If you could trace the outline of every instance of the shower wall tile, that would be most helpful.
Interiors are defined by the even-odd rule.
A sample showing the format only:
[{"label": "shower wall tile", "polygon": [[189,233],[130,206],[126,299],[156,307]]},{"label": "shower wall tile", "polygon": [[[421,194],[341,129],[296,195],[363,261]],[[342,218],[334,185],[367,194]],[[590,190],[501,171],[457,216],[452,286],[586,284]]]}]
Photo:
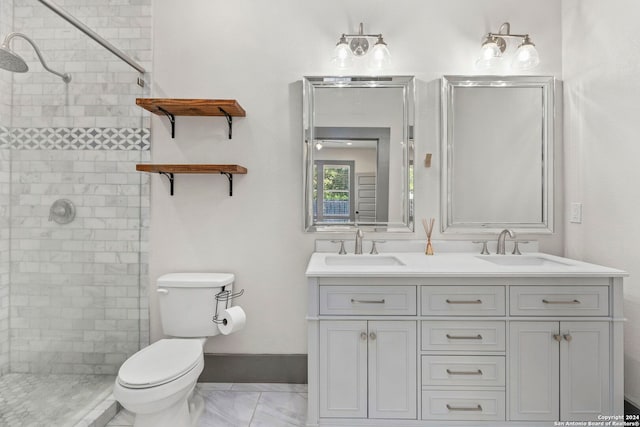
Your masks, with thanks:
[{"label": "shower wall tile", "polygon": [[[146,289],[148,278],[146,234],[148,226],[149,175],[136,172],[134,164],[151,160],[149,150],[96,150],[86,149],[16,149],[12,150],[11,199],[12,206],[11,293],[11,370],[15,372],[115,374],[121,363],[142,346],[147,345],[149,337]],[[76,217],[73,222],[62,225],[49,221],[49,206],[59,198],[70,199],[76,206]]]},{"label": "shower wall tile", "polygon": [[[81,128],[101,127],[130,128],[149,128],[149,115],[135,105],[135,97],[144,96],[145,90],[137,86],[138,72],[44,6],[29,0],[13,0],[13,25],[33,39],[41,49],[48,64],[52,69],[71,74],[72,79],[69,84],[63,83],[60,78],[43,70],[41,65],[26,42],[17,39],[13,45],[16,51],[24,57],[30,68],[30,72],[13,76],[13,127],[24,128],[68,127]],[[150,69],[152,57],[151,22],[151,0],[123,0],[111,5],[87,4],[86,0],[70,1],[56,2],[68,12],[133,59],[146,69]]]},{"label": "shower wall tile", "polygon": [[[11,94],[12,74],[7,72],[0,72],[0,376],[8,372],[10,367],[9,360],[9,267],[9,192],[10,188],[9,183],[10,159],[8,128],[11,124]],[[13,13],[13,0],[1,0],[0,5],[0,32],[3,36],[12,31]]]},{"label": "shower wall tile", "polygon": [[[139,73],[66,22],[47,8],[31,0],[0,0],[0,32],[3,36],[16,29],[32,38],[40,48],[49,67],[72,74],[72,81],[66,85],[56,76],[43,70],[32,49],[24,40],[14,39],[13,48],[26,59],[31,70],[23,74],[0,72],[0,375],[10,370],[17,372],[113,373],[126,355],[149,343],[147,286],[148,266],[149,176],[135,172],[135,163],[149,161],[149,114],[135,105],[135,97],[148,96],[149,87],[141,88],[136,84]],[[81,0],[56,0],[59,5],[149,70],[152,58],[151,21],[151,0],[121,0],[109,3]],[[49,205],[58,198],[68,198],[76,204],[77,216],[73,223],[61,225],[48,221]],[[11,225],[8,210],[11,202]]]}]

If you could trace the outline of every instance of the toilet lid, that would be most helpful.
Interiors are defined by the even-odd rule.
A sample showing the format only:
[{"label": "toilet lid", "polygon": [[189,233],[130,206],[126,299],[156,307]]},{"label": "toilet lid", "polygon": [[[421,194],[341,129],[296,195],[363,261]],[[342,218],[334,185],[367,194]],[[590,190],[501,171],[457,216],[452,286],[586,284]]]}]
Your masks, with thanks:
[{"label": "toilet lid", "polygon": [[184,339],[162,339],[139,351],[124,362],[119,371],[118,378],[121,385],[130,388],[145,388],[160,385],[171,381],[183,375],[192,369],[202,357],[203,349],[200,340]]}]

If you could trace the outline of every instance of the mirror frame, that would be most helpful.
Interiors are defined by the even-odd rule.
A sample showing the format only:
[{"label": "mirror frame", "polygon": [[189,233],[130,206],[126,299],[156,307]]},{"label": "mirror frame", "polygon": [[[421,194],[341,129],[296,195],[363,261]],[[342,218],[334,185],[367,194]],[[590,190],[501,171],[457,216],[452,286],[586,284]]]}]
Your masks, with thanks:
[{"label": "mirror frame", "polygon": [[[304,232],[346,232],[353,231],[358,228],[370,232],[413,232],[414,228],[413,199],[410,195],[410,191],[413,187],[414,144],[413,131],[415,116],[415,76],[397,76],[303,76],[303,135],[304,139],[303,158],[303,198]],[[394,222],[350,222],[334,224],[318,224],[314,221],[313,212],[313,158],[315,134],[314,101],[314,93],[317,88],[400,88],[403,92],[403,113],[402,138],[406,143],[402,158],[405,173],[401,183],[404,195],[401,208],[402,220]]]},{"label": "mirror frame", "polygon": [[[441,83],[441,220],[441,233],[498,233],[506,228],[522,233],[531,234],[549,234],[554,232],[554,147],[555,121],[555,91],[556,82],[554,76],[443,76]],[[511,87],[540,88],[542,95],[542,142],[543,169],[541,173],[542,195],[542,209],[541,222],[454,222],[451,204],[453,199],[452,188],[453,176],[452,153],[455,141],[455,136],[453,130],[454,93],[457,88],[468,88],[479,87],[483,88],[498,87]]]}]

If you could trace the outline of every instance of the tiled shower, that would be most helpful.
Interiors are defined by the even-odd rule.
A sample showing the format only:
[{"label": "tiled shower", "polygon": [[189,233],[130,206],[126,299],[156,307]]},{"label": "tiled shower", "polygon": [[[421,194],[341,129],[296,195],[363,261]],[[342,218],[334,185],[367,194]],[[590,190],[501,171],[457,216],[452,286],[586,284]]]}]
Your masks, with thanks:
[{"label": "tiled shower", "polygon": [[[150,88],[138,86],[139,73],[35,0],[3,0],[0,4],[0,38],[14,31],[26,34],[36,42],[50,67],[71,74],[73,80],[68,84],[43,69],[30,45],[15,37],[11,47],[26,60],[30,69],[26,74],[16,74],[0,69],[0,374],[25,383],[27,389],[34,389],[39,374],[49,383],[56,374],[67,379],[75,375],[115,375],[122,361],[148,343],[147,276],[147,235],[149,199],[149,176],[135,171],[135,164],[150,160],[149,117],[135,105],[135,98],[147,95]],[[147,68],[151,59],[151,0],[127,0],[109,3],[78,0],[58,0],[57,4]],[[49,220],[51,205],[59,199],[69,200],[75,207],[75,219],[66,225]],[[0,412],[0,425],[10,425],[32,415],[4,406]],[[80,385],[89,381],[80,379]]]}]

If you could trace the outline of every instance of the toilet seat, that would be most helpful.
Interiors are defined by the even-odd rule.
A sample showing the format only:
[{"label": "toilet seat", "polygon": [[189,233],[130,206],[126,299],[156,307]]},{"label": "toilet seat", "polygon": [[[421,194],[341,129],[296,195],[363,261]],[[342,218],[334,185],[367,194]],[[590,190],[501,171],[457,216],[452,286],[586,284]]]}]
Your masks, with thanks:
[{"label": "toilet seat", "polygon": [[141,350],[123,363],[118,374],[118,381],[121,386],[132,389],[141,389],[155,387],[165,384],[183,376],[197,366],[202,357],[203,350],[202,343],[195,339],[162,339]]}]

